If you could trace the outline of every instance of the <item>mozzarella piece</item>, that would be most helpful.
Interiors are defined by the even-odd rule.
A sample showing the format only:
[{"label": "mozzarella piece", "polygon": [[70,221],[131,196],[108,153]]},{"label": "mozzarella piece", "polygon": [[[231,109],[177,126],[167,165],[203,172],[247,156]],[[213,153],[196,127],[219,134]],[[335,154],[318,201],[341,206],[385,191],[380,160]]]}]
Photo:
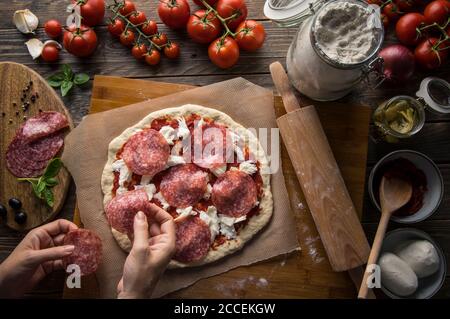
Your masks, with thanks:
[{"label": "mozzarella piece", "polygon": [[179,126],[176,132],[177,137],[183,139],[187,138],[190,134],[190,131],[187,126],[185,119],[182,117],[181,117],[177,119]]},{"label": "mozzarella piece", "polygon": [[224,164],[223,165],[212,168],[210,168],[210,170],[214,175],[218,177],[219,176],[225,173],[227,169],[227,165],[225,164]]},{"label": "mozzarella piece", "polygon": [[246,220],[246,216],[245,215],[237,218],[220,214],[218,215],[220,226],[220,233],[225,236],[229,239],[235,239],[237,234],[234,225],[235,224],[242,221]]},{"label": "mozzarella piece", "polygon": [[199,118],[201,119],[197,121],[195,121],[195,128],[202,128],[205,122],[204,122],[203,118]]},{"label": "mozzarella piece", "polygon": [[236,154],[238,162],[239,161],[243,161],[245,158],[244,152],[242,150],[239,146],[235,145],[232,147],[234,147],[234,151]]},{"label": "mozzarella piece", "polygon": [[202,211],[200,211],[199,217],[209,226],[211,234],[211,242],[213,242],[216,236],[219,234],[220,230],[219,221],[216,208],[213,206],[209,206],[206,212]]},{"label": "mozzarella piece", "polygon": [[119,179],[118,184],[119,182],[119,188],[124,188],[124,183],[130,180],[132,176],[132,172],[126,165],[123,159],[118,159],[120,160],[116,160],[112,165],[112,168],[114,172],[119,172]]},{"label": "mozzarella piece", "polygon": [[253,161],[247,160],[249,161],[245,161],[239,164],[239,170],[249,175],[251,175],[257,172],[257,167]]},{"label": "mozzarella piece", "polygon": [[127,188],[120,186],[119,187],[116,191],[116,195],[121,195],[127,192],[128,190]]},{"label": "mozzarella piece", "polygon": [[175,129],[170,126],[163,126],[159,131],[163,136],[165,138],[169,145],[173,145],[174,144],[173,140],[177,138],[177,133]]},{"label": "mozzarella piece", "polygon": [[207,185],[207,189],[203,197],[203,198],[207,200],[211,197],[212,189],[212,185],[208,183]]},{"label": "mozzarella piece", "polygon": [[158,200],[161,204],[163,209],[166,210],[171,206],[169,204],[163,196],[161,192],[159,192],[155,194],[154,193],[153,198],[154,198]]},{"label": "mozzarella piece", "polygon": [[148,198],[149,201],[152,200],[153,197],[156,192],[156,186],[153,184],[148,184],[144,185],[140,184],[142,185],[136,185],[134,186],[135,190],[142,189],[146,191]]},{"label": "mozzarella piece", "polygon": [[186,217],[190,215],[197,215],[197,213],[193,208],[192,206],[188,206],[190,207],[182,208],[178,208],[177,207],[176,212],[180,215],[176,217],[179,218],[181,218]]},{"label": "mozzarella piece", "polygon": [[166,167],[167,168],[177,165],[181,164],[185,164],[186,163],[183,157],[183,156],[174,155],[170,155],[167,162]]}]

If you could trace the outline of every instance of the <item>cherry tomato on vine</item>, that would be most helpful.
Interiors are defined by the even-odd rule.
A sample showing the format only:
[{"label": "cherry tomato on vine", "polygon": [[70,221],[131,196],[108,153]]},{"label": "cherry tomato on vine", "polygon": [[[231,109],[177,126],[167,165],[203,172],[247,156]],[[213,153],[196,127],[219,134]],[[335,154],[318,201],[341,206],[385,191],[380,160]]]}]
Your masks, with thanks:
[{"label": "cherry tomato on vine", "polygon": [[390,22],[396,21],[400,16],[400,11],[398,7],[395,3],[389,3],[383,8],[383,12],[388,18]]},{"label": "cherry tomato on vine", "polygon": [[418,64],[424,68],[429,69],[434,69],[442,65],[447,59],[449,50],[444,50],[445,43],[443,43],[438,47],[436,47],[437,43],[438,43],[439,39],[435,38],[429,38],[422,41],[416,48],[414,54],[416,60]]},{"label": "cherry tomato on vine", "polygon": [[151,40],[152,40],[156,45],[161,46],[165,45],[168,41],[167,35],[164,33],[159,33],[154,36],[153,36]]},{"label": "cherry tomato on vine", "polygon": [[148,49],[146,45],[145,44],[141,44],[139,45],[135,44],[132,49],[131,51],[133,56],[137,59],[139,60],[143,59],[145,54],[147,53]]},{"label": "cherry tomato on vine", "polygon": [[83,24],[91,27],[102,23],[104,18],[105,10],[105,0],[72,0],[72,3],[77,3],[80,7],[80,11],[82,18],[82,22]]},{"label": "cherry tomato on vine", "polygon": [[148,64],[153,66],[159,64],[159,63],[161,59],[161,55],[159,51],[155,49],[152,49],[151,51],[145,54],[145,62]]},{"label": "cherry tomato on vine", "polygon": [[380,18],[383,24],[385,32],[388,29],[389,25],[389,18],[383,13],[381,13],[380,16]]},{"label": "cherry tomato on vine", "polygon": [[197,10],[189,19],[187,25],[187,30],[188,34],[192,40],[198,43],[205,44],[210,43],[219,36],[222,29],[221,22],[217,18],[212,12],[206,15],[206,10]]},{"label": "cherry tomato on vine", "polygon": [[112,36],[118,37],[121,35],[125,28],[125,24],[124,23],[120,18],[116,18],[115,20],[111,21],[108,25],[108,30]]},{"label": "cherry tomato on vine", "polygon": [[241,49],[252,52],[262,47],[265,37],[265,31],[263,25],[253,20],[246,20],[240,24],[236,30],[236,37],[235,39]]},{"label": "cherry tomato on vine", "polygon": [[59,56],[59,50],[56,46],[55,44],[48,44],[44,46],[44,47],[41,54],[42,59],[47,62],[54,62],[58,60]]},{"label": "cherry tomato on vine", "polygon": [[78,29],[75,25],[71,25],[73,26],[68,27],[63,37],[63,45],[66,50],[70,53],[78,57],[85,57],[91,55],[95,50],[97,46],[97,36],[94,30],[89,27],[82,25]]},{"label": "cherry tomato on vine", "polygon": [[51,38],[58,38],[62,33],[62,27],[59,21],[53,19],[47,21],[44,26],[44,29],[47,35]]},{"label": "cherry tomato on vine", "polygon": [[417,4],[415,0],[395,0],[395,2],[398,7],[400,11],[405,12],[412,11]]},{"label": "cherry tomato on vine", "polygon": [[180,48],[178,44],[174,42],[169,42],[164,48],[164,53],[167,58],[171,59],[175,59],[179,57],[180,53]]},{"label": "cherry tomato on vine", "polygon": [[156,34],[158,32],[158,28],[156,22],[152,20],[148,20],[146,23],[141,26],[141,29],[144,34],[149,36],[152,35]]},{"label": "cherry tomato on vine", "polygon": [[136,11],[130,15],[129,18],[130,22],[134,24],[135,25],[139,25],[147,21],[146,15],[141,11]]},{"label": "cherry tomato on vine", "polygon": [[125,46],[130,46],[134,43],[135,39],[135,33],[131,30],[127,30],[123,32],[122,33],[120,36],[120,42]]},{"label": "cherry tomato on vine", "polygon": [[235,15],[235,17],[226,22],[228,26],[232,31],[236,29],[240,23],[246,19],[248,13],[246,5],[244,0],[219,0],[217,3],[216,9],[220,16],[225,19],[231,17]]},{"label": "cherry tomato on vine", "polygon": [[190,8],[187,0],[160,0],[158,7],[158,14],[164,24],[173,29],[180,29],[185,27],[190,15]]},{"label": "cherry tomato on vine", "polygon": [[227,36],[225,39],[219,38],[211,43],[208,49],[208,54],[210,59],[214,64],[223,69],[226,69],[231,67],[237,63],[240,54],[238,45],[233,38]]},{"label": "cherry tomato on vine", "polygon": [[[207,3],[211,6],[212,6],[219,0],[205,0],[206,4]],[[198,6],[202,7],[205,7],[202,2],[201,0],[193,0],[195,4],[196,3]]]},{"label": "cherry tomato on vine", "polygon": [[425,17],[418,13],[412,12],[404,15],[399,19],[396,25],[396,33],[397,37],[401,43],[411,46],[416,45],[421,41],[422,35],[416,30],[421,26],[425,24]]},{"label": "cherry tomato on vine", "polygon": [[367,3],[370,4],[381,6],[383,3],[383,1],[381,0],[367,0]]},{"label": "cherry tomato on vine", "polygon": [[425,7],[424,14],[426,21],[428,24],[437,23],[440,25],[444,25],[446,23],[450,16],[450,2],[445,0],[436,0],[430,3]]},{"label": "cherry tomato on vine", "polygon": [[119,13],[123,15],[124,16],[126,16],[137,10],[136,9],[135,6],[133,2],[129,0],[125,0],[123,3],[122,7],[119,9]]}]

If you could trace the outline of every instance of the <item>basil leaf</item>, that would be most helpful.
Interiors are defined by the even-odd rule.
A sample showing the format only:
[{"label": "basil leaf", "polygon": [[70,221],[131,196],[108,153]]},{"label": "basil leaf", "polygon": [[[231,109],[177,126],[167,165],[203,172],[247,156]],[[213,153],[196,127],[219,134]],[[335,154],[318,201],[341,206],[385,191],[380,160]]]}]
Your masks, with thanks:
[{"label": "basil leaf", "polygon": [[55,177],[58,173],[62,165],[62,160],[61,162],[60,158],[54,158],[48,165],[42,177],[42,178],[44,181],[50,178],[51,178]]},{"label": "basil leaf", "polygon": [[64,80],[68,81],[72,81],[73,77],[73,72],[71,68],[68,64],[64,64],[62,67],[63,72],[64,76]]},{"label": "basil leaf", "polygon": [[42,192],[38,190],[39,184],[35,182],[31,182],[32,186],[32,188],[36,196],[41,199],[43,198],[42,196]]},{"label": "basil leaf", "polygon": [[45,187],[46,189],[46,184],[45,180],[41,179],[43,178],[41,177],[38,182],[36,188],[37,188],[37,192],[42,193],[44,189]]},{"label": "basil leaf", "polygon": [[73,86],[73,82],[69,81],[63,81],[61,85],[61,94],[63,97],[67,95],[70,90],[71,90]]},{"label": "basil leaf", "polygon": [[64,80],[64,75],[62,72],[58,72],[50,76],[47,80],[50,86],[54,87],[58,87],[61,86],[61,85]]},{"label": "basil leaf", "polygon": [[76,85],[80,85],[84,84],[89,81],[89,75],[88,75],[84,73],[78,73],[80,74],[76,74],[74,78],[74,82]]},{"label": "basil leaf", "polygon": [[58,184],[58,180],[56,178],[50,177],[52,178],[48,178],[45,180],[47,187],[53,187],[57,185]]},{"label": "basil leaf", "polygon": [[48,206],[53,207],[54,203],[54,198],[52,190],[48,188],[44,188],[43,195],[46,202]]}]

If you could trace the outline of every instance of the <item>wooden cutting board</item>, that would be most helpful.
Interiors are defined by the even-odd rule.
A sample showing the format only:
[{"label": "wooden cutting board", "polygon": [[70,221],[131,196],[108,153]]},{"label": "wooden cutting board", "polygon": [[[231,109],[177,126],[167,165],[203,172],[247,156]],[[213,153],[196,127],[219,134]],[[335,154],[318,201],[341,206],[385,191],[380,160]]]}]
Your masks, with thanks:
[{"label": "wooden cutting board", "polygon": [[[333,272],[327,258],[319,237],[313,220],[309,212],[299,184],[286,150],[282,145],[282,164],[291,206],[296,219],[299,241],[302,251],[279,257],[252,265],[235,269],[223,274],[202,280],[191,286],[167,296],[173,298],[353,298],[357,295],[355,288],[347,274]],[[333,103],[315,103],[324,128],[358,213],[361,215],[364,191],[370,108],[364,106]],[[90,112],[99,112],[193,88],[192,86],[114,77],[96,76],[94,80]],[[96,282],[93,276],[85,279],[82,285],[83,289],[65,289],[64,298],[78,298],[95,297]],[[285,113],[281,98],[276,96],[274,105],[277,118]],[[75,211],[74,221],[80,225],[79,213]]]},{"label": "wooden cutting board", "polygon": [[[4,61],[0,66],[0,173],[0,203],[8,208],[7,225],[11,228],[20,231],[28,230],[47,222],[56,216],[64,202],[70,182],[70,177],[66,169],[62,169],[57,177],[60,183],[52,189],[56,200],[52,209],[34,195],[31,186],[28,182],[18,182],[16,177],[12,175],[6,167],[5,156],[8,146],[15,135],[17,130],[25,121],[24,115],[27,119],[39,114],[39,108],[43,111],[57,111],[66,115],[72,129],[73,125],[70,114],[57,94],[40,75],[24,65]],[[27,215],[26,223],[21,226],[14,221],[14,212],[7,205],[8,200],[13,197],[20,199],[23,205],[23,210]],[[30,105],[27,111],[22,111],[23,90],[30,85],[23,102],[29,101]],[[32,103],[30,97],[37,92],[39,97]]]}]

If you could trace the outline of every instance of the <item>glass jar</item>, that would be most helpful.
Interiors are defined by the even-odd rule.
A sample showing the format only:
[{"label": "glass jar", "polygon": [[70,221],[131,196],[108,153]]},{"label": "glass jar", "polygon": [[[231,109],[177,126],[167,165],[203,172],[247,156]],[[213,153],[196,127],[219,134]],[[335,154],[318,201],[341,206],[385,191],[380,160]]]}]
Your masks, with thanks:
[{"label": "glass jar", "polygon": [[[377,54],[381,48],[384,36],[384,32],[379,14],[379,10],[363,1],[353,0],[333,0],[325,3],[314,14],[307,17],[305,21],[301,24],[300,28],[289,49],[286,62],[288,75],[294,87],[303,94],[314,100],[325,101],[336,100],[346,95],[365,77],[377,60]],[[353,62],[339,56],[329,56],[321,46],[320,39],[321,31],[316,29],[317,23],[317,18],[326,10],[332,8],[338,4],[347,4],[345,3],[357,5],[367,11],[370,18],[363,22],[371,28],[373,39],[364,39],[373,44],[363,59]],[[350,34],[352,31],[345,30]],[[353,39],[348,39],[349,43]],[[313,10],[311,6],[309,10]]]}]

